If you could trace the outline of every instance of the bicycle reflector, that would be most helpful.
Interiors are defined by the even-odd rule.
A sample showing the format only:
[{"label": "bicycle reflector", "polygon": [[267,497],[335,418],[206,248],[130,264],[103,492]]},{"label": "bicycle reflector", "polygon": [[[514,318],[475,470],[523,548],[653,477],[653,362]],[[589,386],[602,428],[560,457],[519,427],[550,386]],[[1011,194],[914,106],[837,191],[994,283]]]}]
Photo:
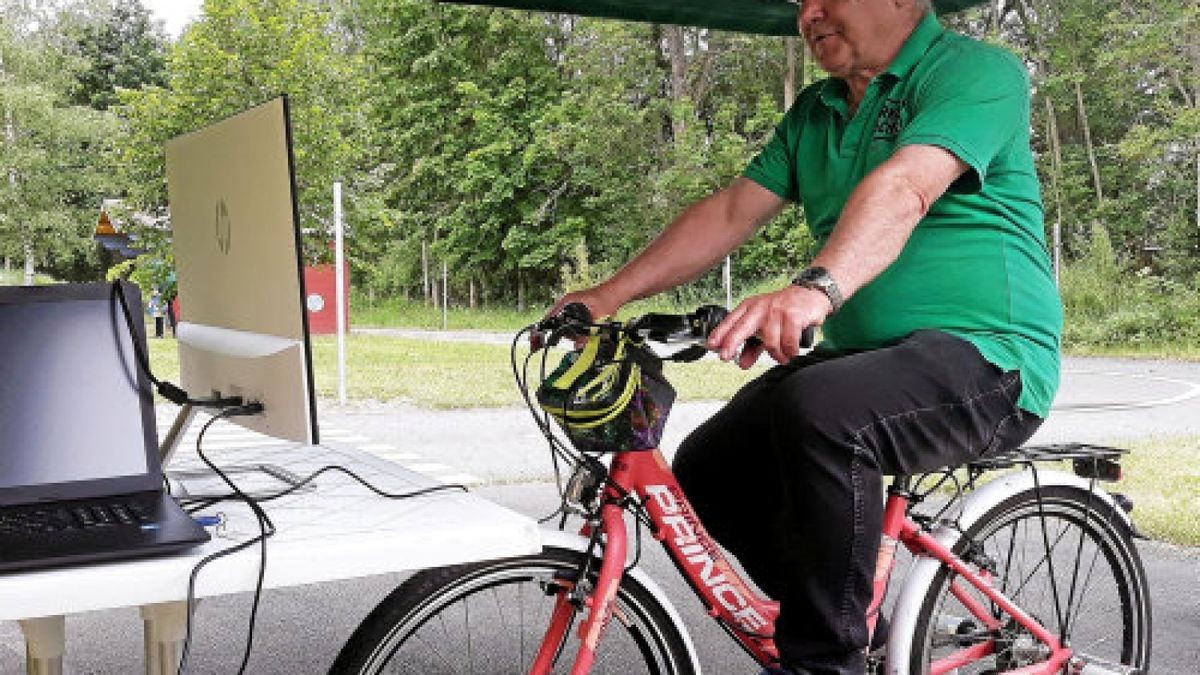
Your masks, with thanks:
[{"label": "bicycle reflector", "polygon": [[541,383],[536,394],[539,406],[554,418],[579,450],[594,452],[657,448],[676,392],[661,374],[661,361],[644,347],[622,335],[615,339],[593,330],[582,349],[568,353],[553,372]]}]

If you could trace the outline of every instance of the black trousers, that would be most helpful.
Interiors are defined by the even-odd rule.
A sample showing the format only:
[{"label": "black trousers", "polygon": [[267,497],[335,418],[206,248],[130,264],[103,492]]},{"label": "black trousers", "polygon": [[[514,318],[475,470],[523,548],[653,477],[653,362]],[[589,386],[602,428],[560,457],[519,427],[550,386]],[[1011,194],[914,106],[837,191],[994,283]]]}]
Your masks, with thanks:
[{"label": "black trousers", "polygon": [[673,463],[676,475],[710,533],[737,558],[760,587],[782,605],[775,636],[784,664],[800,673],[863,674],[868,637],[865,614],[871,599],[873,574],[882,526],[884,474],[914,474],[963,463],[985,454],[1017,447],[1031,436],[1043,420],[1016,407],[1021,385],[1018,371],[1004,372],[987,362],[969,342],[939,331],[918,331],[893,346],[859,352],[814,352],[772,369],[745,386],[721,411],[694,431],[682,444]]}]

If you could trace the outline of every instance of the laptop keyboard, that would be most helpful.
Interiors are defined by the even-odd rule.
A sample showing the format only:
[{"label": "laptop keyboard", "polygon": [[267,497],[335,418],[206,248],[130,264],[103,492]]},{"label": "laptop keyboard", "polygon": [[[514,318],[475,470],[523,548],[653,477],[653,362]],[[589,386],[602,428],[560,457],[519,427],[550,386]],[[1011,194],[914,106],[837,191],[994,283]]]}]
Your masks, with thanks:
[{"label": "laptop keyboard", "polygon": [[135,502],[107,502],[65,506],[55,506],[0,510],[0,535],[32,535],[73,530],[81,531],[102,528],[128,526],[140,526],[152,521],[144,508]]}]

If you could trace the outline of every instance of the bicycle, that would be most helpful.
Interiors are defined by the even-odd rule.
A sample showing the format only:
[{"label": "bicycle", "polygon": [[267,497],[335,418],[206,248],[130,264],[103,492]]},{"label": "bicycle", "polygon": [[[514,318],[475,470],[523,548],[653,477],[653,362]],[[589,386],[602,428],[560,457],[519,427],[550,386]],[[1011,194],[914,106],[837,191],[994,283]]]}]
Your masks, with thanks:
[{"label": "bicycle", "polygon": [[[401,584],[370,613],[343,648],[331,673],[635,673],[689,674],[701,671],[686,625],[658,586],[639,567],[643,527],[659,542],[713,618],[762,667],[779,665],[772,636],[779,605],[755,591],[709,537],[657,447],[597,447],[593,427],[565,424],[566,442],[556,435],[544,406],[540,412],[529,395],[529,366],[541,352],[540,382],[546,382],[546,346],[571,335],[590,334],[589,345],[607,346],[611,365],[634,362],[653,369],[653,359],[690,360],[704,354],[703,341],[724,315],[724,309],[708,305],[688,315],[652,314],[623,323],[611,320],[595,322],[575,307],[520,332],[513,342],[513,370],[521,392],[550,444],[557,477],[561,460],[573,469],[562,493],[558,530],[546,530],[541,554],[423,571]],[[1080,443],[1023,448],[929,475],[895,477],[889,488],[868,623],[874,632],[901,544],[915,556],[893,605],[885,649],[870,654],[871,672],[1128,675],[1147,672],[1151,648],[1151,607],[1127,499],[1100,489],[1099,482],[1119,480],[1121,450]],[[518,366],[518,344],[527,331],[535,339],[523,366]],[[686,347],[668,356],[654,356],[647,343]],[[564,530],[569,514],[585,521],[577,536]],[[1072,474],[1038,466],[1070,460]],[[583,357],[568,358],[552,378]],[[570,639],[577,622],[579,640]]]}]

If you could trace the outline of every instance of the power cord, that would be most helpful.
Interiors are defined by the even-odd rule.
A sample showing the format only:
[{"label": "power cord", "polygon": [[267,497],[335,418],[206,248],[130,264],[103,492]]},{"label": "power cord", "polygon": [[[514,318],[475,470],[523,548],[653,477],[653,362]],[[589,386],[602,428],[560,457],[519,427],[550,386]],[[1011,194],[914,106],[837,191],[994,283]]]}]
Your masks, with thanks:
[{"label": "power cord", "polygon": [[199,561],[194,567],[189,578],[186,606],[185,636],[177,675],[184,673],[190,652],[192,632],[192,620],[195,604],[195,585],[200,571],[211,562],[248,548],[260,543],[260,563],[249,620],[247,639],[238,673],[245,673],[252,649],[257,612],[259,606],[266,565],[266,539],[276,533],[275,526],[263,509],[239,487],[204,454],[202,444],[204,437],[211,426],[220,420],[240,415],[257,414],[262,411],[259,403],[222,410],[204,424],[197,438],[196,446],[198,457],[231,488],[233,495],[248,505],[255,515],[259,526],[259,535],[223,550],[210,554]]},{"label": "power cord", "polygon": [[238,673],[244,673],[252,650],[257,612],[260,602],[266,563],[266,539],[277,532],[273,522],[259,504],[290,495],[325,473],[335,471],[345,474],[376,494],[389,499],[405,499],[448,490],[468,491],[465,485],[457,484],[440,485],[404,493],[392,493],[373,485],[354,472],[340,465],[328,465],[310,474],[296,484],[282,491],[260,498],[252,498],[243,491],[204,454],[202,447],[204,437],[210,427],[219,420],[242,415],[259,414],[262,410],[260,403],[225,409],[206,422],[197,438],[197,454],[204,463],[229,486],[232,492],[225,496],[202,499],[189,503],[188,513],[193,513],[222,501],[237,499],[247,504],[255,514],[260,530],[259,535],[226,549],[210,554],[197,563],[190,575],[186,605],[187,611],[184,643],[177,675],[183,675],[190,652],[195,598],[195,583],[201,569],[215,560],[260,544],[260,563],[250,616],[246,643]]},{"label": "power cord", "polygon": [[[241,397],[215,397],[207,399],[194,399],[178,386],[158,379],[151,370],[148,357],[137,337],[138,333],[122,283],[116,280],[113,284],[133,345],[136,359],[141,370],[154,385],[158,393],[175,404],[217,408],[217,413],[203,425],[196,441],[197,454],[207,467],[232,489],[228,495],[191,501],[187,510],[189,514],[220,502],[235,499],[242,501],[252,510],[259,526],[259,535],[207,556],[196,563],[189,577],[186,605],[185,638],[176,675],[183,675],[190,654],[195,598],[196,581],[201,570],[211,562],[246,549],[256,544],[260,544],[260,560],[243,657],[238,670],[239,675],[245,673],[253,647],[255,625],[264,581],[266,561],[266,540],[278,531],[260,504],[290,495],[325,473],[335,471],[345,474],[376,494],[389,499],[406,499],[449,490],[469,491],[466,486],[459,484],[446,484],[403,493],[392,493],[376,487],[351,470],[339,465],[328,465],[314,472],[296,484],[280,492],[256,499],[246,494],[215,464],[204,454],[202,444],[207,431],[218,421],[238,416],[254,415],[263,413],[263,405],[257,402],[245,403]],[[165,489],[170,496],[170,484],[164,475]]]},{"label": "power cord", "polygon": [[173,383],[162,381],[154,375],[149,365],[149,359],[138,339],[132,312],[125,294],[122,281],[113,281],[113,287],[119,301],[126,324],[130,334],[137,361],[142,370],[154,385],[157,393],[176,405],[189,405],[204,407],[226,408],[243,405],[244,400],[239,396],[226,397],[216,396],[206,399],[191,399],[188,393]]}]

